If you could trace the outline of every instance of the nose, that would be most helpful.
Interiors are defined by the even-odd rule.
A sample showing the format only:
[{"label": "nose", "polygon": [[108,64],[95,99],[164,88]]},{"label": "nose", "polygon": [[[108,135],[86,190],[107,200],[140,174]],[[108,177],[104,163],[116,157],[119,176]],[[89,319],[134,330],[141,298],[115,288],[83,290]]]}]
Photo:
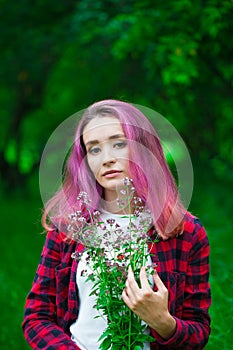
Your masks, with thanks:
[{"label": "nose", "polygon": [[102,164],[105,165],[111,164],[116,162],[116,158],[115,157],[114,152],[111,148],[106,145],[106,147],[104,147],[102,155],[103,156],[102,159]]}]

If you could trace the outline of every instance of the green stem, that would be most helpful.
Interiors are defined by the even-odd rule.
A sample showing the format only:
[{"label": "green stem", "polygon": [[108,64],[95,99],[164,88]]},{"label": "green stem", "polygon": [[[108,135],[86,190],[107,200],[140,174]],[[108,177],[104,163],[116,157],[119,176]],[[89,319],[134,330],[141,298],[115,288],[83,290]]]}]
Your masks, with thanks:
[{"label": "green stem", "polygon": [[[129,220],[130,236],[130,261],[131,263],[132,255],[132,251],[131,246],[132,242],[131,231],[132,223],[131,206],[131,199],[130,197],[128,201],[129,209]],[[132,312],[130,308],[129,310],[129,323],[128,346],[128,350],[132,349],[131,348],[131,338],[132,322]],[[134,270],[134,266],[132,266],[133,272]]]},{"label": "green stem", "polygon": [[131,348],[131,335],[132,321],[132,312],[129,308],[129,317],[130,315],[129,320],[129,327],[128,342],[128,350],[132,349]]}]

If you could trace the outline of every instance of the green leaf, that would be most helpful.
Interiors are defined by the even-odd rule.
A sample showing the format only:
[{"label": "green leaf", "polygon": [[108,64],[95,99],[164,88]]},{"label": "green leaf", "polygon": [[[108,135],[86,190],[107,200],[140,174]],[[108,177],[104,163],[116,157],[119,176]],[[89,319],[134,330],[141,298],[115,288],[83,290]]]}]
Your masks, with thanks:
[{"label": "green leaf", "polygon": [[110,349],[111,343],[111,336],[108,336],[108,337],[104,339],[104,340],[100,345],[100,349],[102,350],[106,350]]}]

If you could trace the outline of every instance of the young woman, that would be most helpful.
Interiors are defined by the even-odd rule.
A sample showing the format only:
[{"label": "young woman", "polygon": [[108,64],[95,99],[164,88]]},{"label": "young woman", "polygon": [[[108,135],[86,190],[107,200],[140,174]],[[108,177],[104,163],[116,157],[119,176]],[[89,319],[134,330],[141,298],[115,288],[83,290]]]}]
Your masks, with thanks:
[{"label": "young woman", "polygon": [[114,100],[106,100],[95,103],[87,109],[78,125],[73,146],[67,161],[62,187],[47,204],[43,216],[43,224],[48,233],[32,288],[27,298],[23,326],[26,339],[33,349],[51,349],[68,350],[82,349],[94,350],[99,348],[98,340],[105,327],[100,320],[93,317],[93,305],[86,293],[85,288],[81,282],[80,263],[71,257],[74,252],[82,253],[83,247],[79,242],[67,238],[67,218],[70,212],[81,209],[77,199],[80,192],[85,192],[91,200],[91,213],[98,209],[104,219],[111,214],[120,226],[128,225],[122,222],[122,213],[130,214],[128,208],[119,207],[117,201],[123,178],[132,178],[135,191],[142,200],[144,207],[150,210],[153,225],[148,228],[149,232],[156,232],[160,239],[150,250],[152,261],[156,267],[153,277],[153,288],[149,283],[144,266],[140,272],[140,283],[137,283],[133,271],[129,269],[125,287],[122,291],[122,298],[125,304],[148,325],[149,332],[155,341],[144,344],[144,349],[203,349],[208,340],[210,329],[210,320],[208,309],[210,305],[209,270],[209,246],[206,233],[199,219],[187,212],[180,201],[176,185],[165,159],[159,138],[147,118],[131,104]]}]

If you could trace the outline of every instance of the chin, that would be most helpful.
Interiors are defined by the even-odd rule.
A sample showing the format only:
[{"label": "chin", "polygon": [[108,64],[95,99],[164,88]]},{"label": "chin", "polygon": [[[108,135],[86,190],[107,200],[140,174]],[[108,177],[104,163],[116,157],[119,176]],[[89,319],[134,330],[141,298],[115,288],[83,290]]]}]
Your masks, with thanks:
[{"label": "chin", "polygon": [[121,181],[112,180],[107,183],[103,184],[103,186],[105,189],[109,189],[113,190],[120,186],[121,182]]}]

